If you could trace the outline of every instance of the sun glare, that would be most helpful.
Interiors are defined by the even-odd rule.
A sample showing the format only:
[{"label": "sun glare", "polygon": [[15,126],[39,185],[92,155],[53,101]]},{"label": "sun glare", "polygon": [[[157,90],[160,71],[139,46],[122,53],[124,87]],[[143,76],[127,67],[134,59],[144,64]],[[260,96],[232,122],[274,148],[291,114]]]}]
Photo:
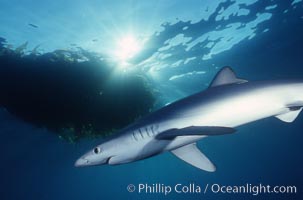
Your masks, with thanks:
[{"label": "sun glare", "polygon": [[126,61],[134,57],[142,48],[142,44],[136,38],[131,35],[128,35],[122,38],[117,41],[117,45],[115,55],[120,61]]}]

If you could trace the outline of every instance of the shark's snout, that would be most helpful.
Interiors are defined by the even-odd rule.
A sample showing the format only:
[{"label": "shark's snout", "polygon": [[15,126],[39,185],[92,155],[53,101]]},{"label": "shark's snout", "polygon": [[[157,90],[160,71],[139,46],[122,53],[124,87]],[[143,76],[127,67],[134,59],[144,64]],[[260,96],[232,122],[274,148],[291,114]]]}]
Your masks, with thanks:
[{"label": "shark's snout", "polygon": [[87,159],[83,158],[79,158],[75,163],[75,165],[74,163],[75,167],[83,167],[89,165],[89,161]]},{"label": "shark's snout", "polygon": [[91,166],[100,165],[109,164],[109,160],[113,157],[100,157],[102,158],[98,157],[93,157],[90,155],[85,155],[81,157],[77,160],[76,161],[74,165],[76,167],[82,167]]}]

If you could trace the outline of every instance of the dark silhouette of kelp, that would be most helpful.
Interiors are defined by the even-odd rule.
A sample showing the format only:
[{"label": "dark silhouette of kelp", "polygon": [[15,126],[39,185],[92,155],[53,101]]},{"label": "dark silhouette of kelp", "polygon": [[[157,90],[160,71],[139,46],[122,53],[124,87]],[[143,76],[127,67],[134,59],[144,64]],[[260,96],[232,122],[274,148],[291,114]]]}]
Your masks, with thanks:
[{"label": "dark silhouette of kelp", "polygon": [[151,91],[148,87],[144,78],[139,72],[129,73],[124,73],[118,77],[114,74],[115,69],[115,64],[104,59],[99,55],[78,48],[78,51],[60,50],[49,53],[41,54],[37,53],[37,48],[29,53],[24,54],[28,42],[13,50],[6,43],[5,38],[0,38],[0,106],[4,107],[11,113],[27,122],[31,123],[40,127],[45,127],[60,134],[61,137],[74,141],[79,138],[89,136],[104,135],[122,127],[133,121],[140,116],[149,112],[153,105],[154,99]]}]

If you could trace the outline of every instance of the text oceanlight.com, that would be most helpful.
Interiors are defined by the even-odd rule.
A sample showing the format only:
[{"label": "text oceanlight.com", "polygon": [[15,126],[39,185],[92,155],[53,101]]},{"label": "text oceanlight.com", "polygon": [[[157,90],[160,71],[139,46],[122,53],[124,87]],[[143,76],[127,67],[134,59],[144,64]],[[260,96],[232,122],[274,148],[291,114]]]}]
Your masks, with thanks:
[{"label": "text oceanlight.com", "polygon": [[[210,191],[214,193],[233,193],[250,194],[255,195],[264,194],[277,193],[275,194],[290,193],[297,193],[297,189],[296,186],[276,186],[264,185],[260,183],[259,185],[255,185],[249,184],[238,186],[229,186],[225,185],[213,184],[210,186]],[[209,187],[208,183],[205,187]]]},{"label": "text oceanlight.com", "polygon": [[130,183],[127,187],[128,192],[135,192],[139,194],[159,194],[168,195],[172,193],[187,194],[204,194],[208,193],[219,194],[248,194],[252,195],[269,194],[297,194],[297,186],[274,186],[263,184],[262,183],[253,185],[248,183],[243,185],[231,185],[211,184],[199,185],[201,184],[193,183],[183,184],[179,183],[172,185],[170,185],[159,183],[150,184],[146,183],[140,183],[136,185]]}]

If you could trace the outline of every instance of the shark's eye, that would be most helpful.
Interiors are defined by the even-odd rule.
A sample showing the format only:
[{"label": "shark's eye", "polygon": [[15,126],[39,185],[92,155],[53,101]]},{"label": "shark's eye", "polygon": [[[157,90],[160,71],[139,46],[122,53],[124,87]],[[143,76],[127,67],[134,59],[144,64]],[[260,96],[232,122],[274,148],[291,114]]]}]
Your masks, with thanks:
[{"label": "shark's eye", "polygon": [[98,154],[102,151],[101,150],[99,147],[95,147],[97,148],[94,148],[93,152],[96,154]]}]

